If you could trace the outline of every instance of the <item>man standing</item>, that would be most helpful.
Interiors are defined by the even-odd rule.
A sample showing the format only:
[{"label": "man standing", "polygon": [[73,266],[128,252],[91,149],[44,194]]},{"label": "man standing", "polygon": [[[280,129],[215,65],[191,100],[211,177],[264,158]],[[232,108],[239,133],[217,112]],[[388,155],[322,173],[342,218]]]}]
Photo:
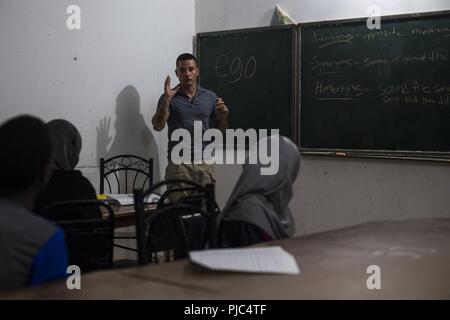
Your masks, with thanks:
[{"label": "man standing", "polygon": [[[203,88],[197,84],[197,79],[199,75],[199,70],[197,60],[192,54],[184,53],[179,56],[176,61],[176,74],[179,80],[179,84],[175,88],[171,89],[169,75],[166,79],[164,85],[164,93],[159,100],[157,110],[152,119],[153,128],[157,131],[161,131],[165,126],[167,121],[169,138],[168,149],[168,164],[165,177],[167,179],[184,179],[196,182],[204,186],[215,182],[214,174],[210,165],[203,162],[194,164],[193,161],[201,159],[201,155],[195,154],[193,146],[191,146],[191,163],[174,164],[171,158],[171,152],[177,142],[170,139],[173,131],[180,128],[188,130],[193,138],[194,130],[194,121],[202,121],[202,132],[210,128],[211,123],[215,123],[215,127],[223,132],[227,126],[227,121],[228,109],[222,100],[213,92]],[[202,149],[208,144],[203,142]]]}]

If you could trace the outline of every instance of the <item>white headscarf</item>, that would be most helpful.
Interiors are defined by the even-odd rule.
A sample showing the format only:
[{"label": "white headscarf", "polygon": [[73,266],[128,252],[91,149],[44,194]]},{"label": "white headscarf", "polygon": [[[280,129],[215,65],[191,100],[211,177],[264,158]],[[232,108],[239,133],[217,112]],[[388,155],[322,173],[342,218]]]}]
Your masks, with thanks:
[{"label": "white headscarf", "polygon": [[[274,175],[261,175],[260,169],[262,164],[245,164],[241,175],[228,201],[219,218],[219,223],[222,221],[242,221],[250,223],[257,226],[263,230],[274,239],[287,238],[293,236],[295,232],[295,225],[294,220],[288,205],[293,195],[293,184],[298,174],[300,166],[300,155],[297,146],[286,137],[274,136],[263,139],[258,143],[268,143],[270,139],[279,139],[279,171]],[[251,148],[250,152],[254,152]]]}]

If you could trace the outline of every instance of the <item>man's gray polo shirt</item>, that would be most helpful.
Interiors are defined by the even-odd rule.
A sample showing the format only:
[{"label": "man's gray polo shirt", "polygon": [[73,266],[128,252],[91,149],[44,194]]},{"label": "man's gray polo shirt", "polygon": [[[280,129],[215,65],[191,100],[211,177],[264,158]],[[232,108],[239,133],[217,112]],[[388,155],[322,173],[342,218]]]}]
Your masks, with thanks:
[{"label": "man's gray polo shirt", "polygon": [[[188,130],[191,135],[191,143],[194,142],[193,136],[194,132],[194,121],[202,121],[202,133],[214,125],[216,110],[216,101],[217,95],[211,91],[198,86],[195,96],[191,99],[180,90],[175,94],[171,101],[170,108],[170,115],[168,121],[168,136],[169,140],[168,145],[168,159],[170,159],[172,148],[180,142],[176,141],[171,141],[172,132],[177,129],[182,128]],[[159,98],[158,107],[163,103],[164,94]],[[203,150],[210,142],[203,142]]]}]

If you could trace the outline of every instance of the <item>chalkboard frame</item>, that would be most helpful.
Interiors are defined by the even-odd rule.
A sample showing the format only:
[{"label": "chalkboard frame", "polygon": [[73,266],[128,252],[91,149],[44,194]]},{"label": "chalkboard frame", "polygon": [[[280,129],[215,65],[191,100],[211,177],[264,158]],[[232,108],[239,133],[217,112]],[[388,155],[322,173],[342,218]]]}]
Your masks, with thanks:
[{"label": "chalkboard frame", "polygon": [[[290,138],[299,147],[299,125],[300,121],[299,114],[299,97],[298,93],[299,83],[298,51],[299,46],[298,41],[299,37],[297,33],[298,29],[296,24],[287,24],[289,25],[260,27],[252,28],[244,28],[207,32],[197,33],[194,43],[194,51],[199,62],[201,61],[201,38],[205,37],[218,36],[240,33],[262,32],[278,30],[292,30],[292,42],[291,63],[293,67],[291,74],[291,90],[292,92],[290,110],[292,132]],[[201,86],[201,76],[199,76],[199,83]],[[214,88],[208,88],[210,89],[214,91]],[[266,129],[272,129],[271,127]]]},{"label": "chalkboard frame", "polygon": [[[302,99],[302,90],[301,86],[302,80],[302,54],[301,45],[302,29],[310,27],[329,27],[354,24],[366,23],[368,17],[361,17],[359,18],[343,19],[311,22],[301,23],[297,24],[298,46],[298,72],[299,76],[298,87],[298,91],[299,95],[298,100],[298,113],[299,121],[297,127],[298,136],[296,141],[298,141],[299,151],[304,155],[346,156],[361,158],[382,158],[408,160],[418,160],[444,162],[450,162],[450,152],[422,151],[383,150],[347,149],[311,148],[302,147],[302,142],[300,134]],[[427,18],[431,19],[435,18],[450,17],[450,10],[445,10],[441,11],[436,11],[380,16],[381,24],[388,22],[408,21],[420,18]]]}]

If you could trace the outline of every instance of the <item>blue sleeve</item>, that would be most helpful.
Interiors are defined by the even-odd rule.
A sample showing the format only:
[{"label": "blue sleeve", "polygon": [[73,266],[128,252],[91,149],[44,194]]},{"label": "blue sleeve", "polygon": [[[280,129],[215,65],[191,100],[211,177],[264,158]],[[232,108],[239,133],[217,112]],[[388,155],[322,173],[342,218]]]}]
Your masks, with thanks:
[{"label": "blue sleeve", "polygon": [[32,266],[30,280],[30,284],[32,285],[67,277],[68,256],[65,241],[63,229],[57,228],[57,231],[50,237],[46,243],[38,252],[33,261]]}]

